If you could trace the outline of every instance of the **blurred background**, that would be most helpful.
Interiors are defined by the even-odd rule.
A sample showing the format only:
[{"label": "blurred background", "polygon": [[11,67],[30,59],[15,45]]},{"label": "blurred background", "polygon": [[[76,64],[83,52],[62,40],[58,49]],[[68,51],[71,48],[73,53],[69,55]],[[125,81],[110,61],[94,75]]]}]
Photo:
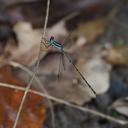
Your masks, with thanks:
[{"label": "blurred background", "polygon": [[[65,66],[65,71],[63,68],[63,64],[60,65],[60,52],[54,48],[49,48],[47,49],[42,46],[40,58],[39,70],[32,84],[32,89],[44,93],[44,92],[58,99],[62,100],[62,103],[53,99],[52,101],[47,100],[46,98],[32,93],[29,93],[26,99],[18,124],[17,128],[51,128],[54,126],[51,122],[55,123],[55,128],[128,128],[128,45],[128,0],[51,0],[47,29],[45,37],[48,41],[51,36],[54,36],[55,40],[65,44],[65,50],[79,70],[97,93],[97,98],[84,82],[66,58],[64,58]],[[11,88],[11,84],[17,87],[25,87],[31,78],[33,69],[37,60],[38,52],[43,31],[46,9],[47,0],[0,0],[0,128],[8,127],[12,127],[15,120],[16,115],[21,99],[23,95],[23,91],[18,90],[15,87]],[[117,121],[99,116],[94,112],[91,113],[92,109],[105,115],[109,115]],[[76,105],[82,108],[87,108],[90,110],[87,112],[73,108],[65,103]],[[58,77],[59,66],[60,68],[60,78],[58,81]],[[53,120],[53,111],[54,113],[54,118],[55,122]],[[51,114],[51,109],[53,110]]]}]

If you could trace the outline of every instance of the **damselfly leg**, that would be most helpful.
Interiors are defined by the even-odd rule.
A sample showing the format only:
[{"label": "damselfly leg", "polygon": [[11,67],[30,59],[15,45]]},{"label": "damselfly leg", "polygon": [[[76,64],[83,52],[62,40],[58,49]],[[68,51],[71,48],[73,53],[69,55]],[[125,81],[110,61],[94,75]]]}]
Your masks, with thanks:
[{"label": "damselfly leg", "polygon": [[[64,55],[64,49],[61,49],[60,52],[61,56],[60,54],[59,68],[58,75],[58,81],[60,78],[61,74],[61,70],[63,67],[64,72],[66,69]],[[63,41],[61,44],[63,47],[63,48],[67,47],[67,45],[69,42],[70,37],[72,33],[72,31]],[[54,38],[53,37],[53,39],[54,39]],[[61,67],[62,65],[62,68]]]},{"label": "damselfly leg", "polygon": [[52,44],[49,44],[46,38],[42,38],[41,43],[41,51],[47,51],[48,49],[51,45]]},{"label": "damselfly leg", "polygon": [[63,70],[65,70],[66,69],[65,64],[64,56],[64,52],[62,50],[61,54],[62,62]]}]

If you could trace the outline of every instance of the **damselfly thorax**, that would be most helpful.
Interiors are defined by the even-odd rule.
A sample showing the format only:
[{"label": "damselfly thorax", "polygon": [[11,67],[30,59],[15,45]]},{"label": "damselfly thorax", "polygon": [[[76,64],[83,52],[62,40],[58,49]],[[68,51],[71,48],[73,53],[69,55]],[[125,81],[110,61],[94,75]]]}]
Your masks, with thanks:
[{"label": "damselfly thorax", "polygon": [[55,40],[54,39],[53,35],[48,41],[48,44],[61,51],[62,53],[64,50],[64,45],[60,43]]}]

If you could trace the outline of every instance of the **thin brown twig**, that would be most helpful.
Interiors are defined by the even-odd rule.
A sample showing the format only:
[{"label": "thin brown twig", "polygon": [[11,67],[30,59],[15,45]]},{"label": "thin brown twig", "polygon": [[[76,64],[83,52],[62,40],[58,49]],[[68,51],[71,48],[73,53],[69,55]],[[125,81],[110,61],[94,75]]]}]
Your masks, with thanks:
[{"label": "thin brown twig", "polygon": [[50,0],[47,0],[47,3],[46,14],[44,27],[43,36],[41,39],[40,46],[39,50],[38,57],[35,68],[34,69],[33,74],[27,86],[26,87],[25,91],[20,104],[16,117],[13,127],[14,128],[16,128],[20,115],[24,104],[24,102],[26,98],[30,88],[31,88],[31,86],[35,76],[36,76],[38,69],[40,61],[41,49],[42,43],[45,36],[47,25],[49,14],[49,12]]},{"label": "thin brown twig", "polygon": [[[99,116],[113,122],[121,125],[125,125],[128,124],[128,121],[115,118],[110,116],[94,110],[87,108],[76,105],[73,104],[61,99],[48,95],[31,89],[28,91],[37,95],[41,96],[54,101],[65,105],[76,109],[79,110],[84,111],[82,112],[87,112],[93,114],[97,116]],[[24,87],[20,87],[18,86],[5,83],[1,83],[0,81],[0,86],[9,88],[18,90],[25,91],[25,88]]]}]

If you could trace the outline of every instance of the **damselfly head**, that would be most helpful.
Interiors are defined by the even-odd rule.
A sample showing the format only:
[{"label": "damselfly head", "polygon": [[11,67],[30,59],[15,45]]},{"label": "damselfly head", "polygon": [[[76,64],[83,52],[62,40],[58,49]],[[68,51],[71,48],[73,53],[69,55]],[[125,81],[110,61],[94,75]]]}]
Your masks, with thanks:
[{"label": "damselfly head", "polygon": [[54,38],[52,35],[50,38],[50,41],[55,39]]}]

